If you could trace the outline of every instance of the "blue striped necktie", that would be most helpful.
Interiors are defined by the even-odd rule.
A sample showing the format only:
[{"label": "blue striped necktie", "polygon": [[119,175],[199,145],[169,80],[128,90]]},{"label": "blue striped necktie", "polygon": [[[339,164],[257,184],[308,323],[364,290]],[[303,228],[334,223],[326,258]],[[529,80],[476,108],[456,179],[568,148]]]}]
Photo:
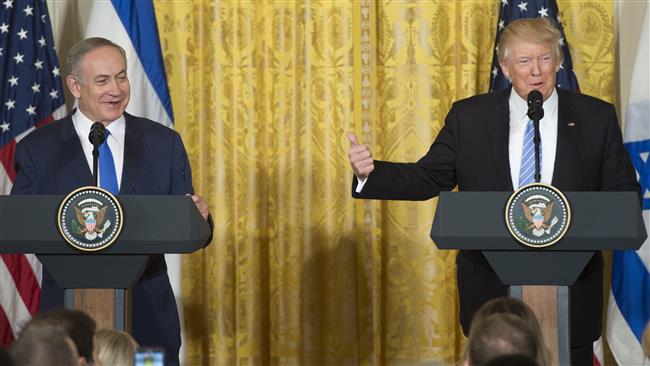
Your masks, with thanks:
[{"label": "blue striped necktie", "polygon": [[[519,187],[535,182],[534,176],[535,174],[535,157],[534,134],[534,128],[532,120],[529,120],[527,124],[524,136],[519,178]],[[542,148],[540,141],[539,152],[540,169],[541,171]]]},{"label": "blue striped necktie", "polygon": [[118,194],[119,190],[118,186],[115,166],[112,153],[108,144],[108,140],[110,136],[110,133],[107,128],[106,133],[106,139],[99,147],[99,167],[100,187],[107,190],[113,194]]}]

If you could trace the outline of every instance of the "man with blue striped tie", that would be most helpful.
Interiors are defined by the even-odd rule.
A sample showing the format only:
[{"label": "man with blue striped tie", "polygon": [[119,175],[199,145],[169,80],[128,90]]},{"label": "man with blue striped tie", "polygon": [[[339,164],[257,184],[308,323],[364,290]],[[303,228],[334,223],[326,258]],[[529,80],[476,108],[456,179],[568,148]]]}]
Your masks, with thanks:
[{"label": "man with blue striped tie", "polygon": [[[527,95],[535,90],[542,94],[544,115],[539,124],[541,142],[539,159],[542,183],[550,184],[564,191],[640,191],[632,164],[623,144],[614,106],[603,101],[556,87],[556,74],[563,62],[560,46],[560,33],[546,18],[515,20],[504,29],[498,42],[498,55],[501,69],[512,84],[511,88],[458,101],[454,103],[439,134],[427,153],[417,163],[397,163],[374,160],[368,147],[360,144],[354,134],[347,134],[350,141],[349,158],[355,175],[352,195],[357,198],[413,200],[427,200],[457,186],[461,191],[511,191],[533,181],[534,167],[533,128],[527,113]],[[602,253],[596,253],[571,289],[571,357],[574,365],[593,364],[592,342],[601,335],[602,293]],[[457,257],[457,276],[460,305],[460,320],[464,333],[468,334],[470,322],[475,311],[484,303],[493,298],[507,295],[507,291],[479,251],[460,251]]]},{"label": "man with blue striped tie", "polygon": [[[126,195],[190,195],[204,218],[213,227],[206,201],[193,192],[191,171],[187,155],[179,134],[171,129],[153,121],[125,113],[130,98],[130,86],[127,74],[125,51],[118,45],[104,38],[89,38],[78,43],[70,50],[67,61],[70,74],[66,78],[67,84],[79,107],[64,118],[31,133],[17,145],[15,159],[16,177],[11,194],[66,194],[79,187],[93,184],[92,165],[92,145],[88,138],[92,123],[99,122],[105,125],[107,133],[106,141],[100,146],[99,185],[115,194]],[[132,334],[139,344],[164,347],[166,364],[179,365],[178,353],[180,348],[180,322],[163,255],[151,255],[143,276],[132,290]],[[44,268],[41,297],[41,310],[63,306],[63,292]]]}]

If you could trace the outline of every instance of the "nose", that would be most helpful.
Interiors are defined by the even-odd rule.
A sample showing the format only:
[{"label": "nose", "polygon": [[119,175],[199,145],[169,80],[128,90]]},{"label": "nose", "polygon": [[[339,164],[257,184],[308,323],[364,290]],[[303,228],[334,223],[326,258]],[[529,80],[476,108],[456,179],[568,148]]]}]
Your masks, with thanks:
[{"label": "nose", "polygon": [[111,78],[107,86],[108,88],[108,93],[111,95],[117,95],[121,93],[121,89],[120,89],[118,80],[115,78]]},{"label": "nose", "polygon": [[537,76],[541,75],[541,70],[539,62],[539,60],[534,59],[531,64],[531,73],[533,76]]}]

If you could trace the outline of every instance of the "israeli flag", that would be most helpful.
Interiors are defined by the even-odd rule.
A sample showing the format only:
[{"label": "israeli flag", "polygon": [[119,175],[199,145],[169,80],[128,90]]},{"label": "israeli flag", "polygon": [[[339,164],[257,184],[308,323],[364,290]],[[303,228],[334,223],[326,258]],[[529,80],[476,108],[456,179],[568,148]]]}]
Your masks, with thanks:
[{"label": "israeli flag", "polygon": [[[614,251],[613,256],[611,292],[609,302],[607,325],[607,337],[613,354],[619,365],[650,365],[650,361],[644,354],[641,345],[642,334],[650,319],[650,242],[646,241],[638,251]],[[650,75],[649,70],[650,60],[649,56],[650,42],[650,6],[646,6],[646,11],[633,72],[629,105],[627,110],[624,140],[639,179],[643,196],[643,215],[647,230],[650,234],[650,160],[648,156],[650,152]]]},{"label": "israeli flag", "polygon": [[131,98],[127,109],[128,113],[153,120],[169,127],[173,127],[173,116],[171,100],[168,89],[154,9],[151,1],[113,0],[109,2],[94,2],[90,12],[84,38],[93,37],[101,37],[106,38],[123,47],[126,51],[128,76],[131,84]]}]

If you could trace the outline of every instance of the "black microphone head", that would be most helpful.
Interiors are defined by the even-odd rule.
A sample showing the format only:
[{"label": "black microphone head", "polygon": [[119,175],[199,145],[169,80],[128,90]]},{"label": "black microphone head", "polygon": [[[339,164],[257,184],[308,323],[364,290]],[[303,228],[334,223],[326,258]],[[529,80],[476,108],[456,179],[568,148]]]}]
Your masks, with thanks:
[{"label": "black microphone head", "polygon": [[533,120],[537,120],[538,121],[542,119],[544,115],[544,111],[542,107],[543,103],[543,96],[539,90],[532,90],[528,95],[527,99],[528,109],[527,115]]},{"label": "black microphone head", "polygon": [[539,104],[541,106],[543,102],[543,97],[540,91],[538,90],[532,90],[528,95],[527,99],[529,107],[530,106],[532,102],[533,103]]},{"label": "black microphone head", "polygon": [[89,135],[89,139],[92,145],[98,146],[102,144],[106,138],[106,133],[105,126],[100,122],[95,122],[91,127]]}]

